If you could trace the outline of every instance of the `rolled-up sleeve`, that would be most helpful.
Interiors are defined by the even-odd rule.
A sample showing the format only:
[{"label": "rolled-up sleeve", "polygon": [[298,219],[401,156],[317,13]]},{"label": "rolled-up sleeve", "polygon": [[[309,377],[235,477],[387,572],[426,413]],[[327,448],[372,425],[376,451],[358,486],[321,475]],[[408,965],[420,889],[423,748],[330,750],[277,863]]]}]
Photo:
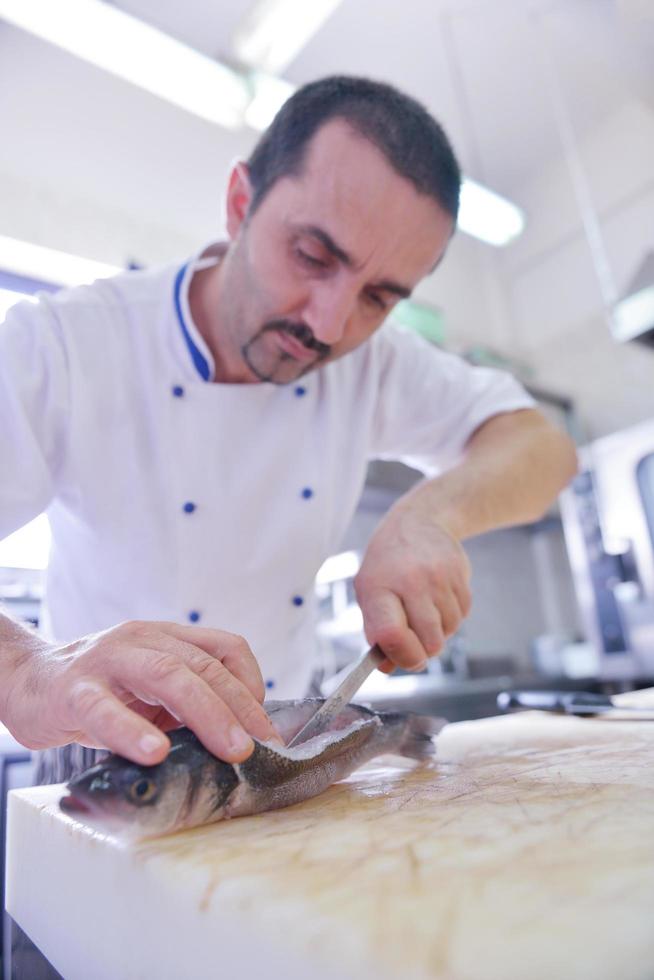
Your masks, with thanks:
[{"label": "rolled-up sleeve", "polygon": [[379,396],[372,450],[373,457],[400,459],[428,474],[438,472],[452,465],[460,458],[466,443],[477,428],[494,415],[534,407],[535,401],[509,373],[494,369],[473,366],[460,357],[443,351],[419,337],[390,327],[385,329],[382,344]]},{"label": "rolled-up sleeve", "polygon": [[65,351],[58,322],[45,299],[41,302],[22,301],[10,309],[0,329],[0,538],[4,537],[45,510],[56,492],[57,476],[64,457],[69,406],[68,379]]}]

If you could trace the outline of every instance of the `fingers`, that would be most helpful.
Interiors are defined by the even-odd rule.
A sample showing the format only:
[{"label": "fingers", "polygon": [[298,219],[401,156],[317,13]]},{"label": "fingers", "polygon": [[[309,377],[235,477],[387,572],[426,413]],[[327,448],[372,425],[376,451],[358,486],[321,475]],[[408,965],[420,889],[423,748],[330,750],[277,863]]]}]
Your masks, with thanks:
[{"label": "fingers", "polygon": [[[219,631],[204,629],[200,638],[195,634],[194,628],[178,627],[174,624],[164,624],[167,628],[159,635],[155,633],[147,639],[148,646],[162,653],[167,653],[179,659],[209,686],[215,694],[225,702],[246,731],[263,741],[279,737],[267,714],[259,702],[263,700],[264,684],[257,663],[246,641],[241,637]],[[257,678],[261,699],[253,694],[250,683],[257,687]],[[201,646],[188,642],[184,637],[194,640],[201,639]]]},{"label": "fingers", "polygon": [[[425,594],[401,598],[390,591],[378,592],[369,600],[360,600],[369,643],[378,643],[393,665],[412,670],[423,669],[426,659],[442,652],[446,638],[454,634],[469,611],[471,603],[469,589],[463,583],[456,589],[442,590],[436,601]],[[383,665],[379,668],[388,674],[393,666]]]},{"label": "fingers", "polygon": [[185,626],[173,623],[156,624],[164,632],[186,643],[191,644],[203,650],[210,656],[221,661],[229,672],[240,681],[261,704],[265,695],[265,687],[262,675],[257,661],[247,642],[243,637],[220,630],[191,626]]},{"label": "fingers", "polygon": [[462,619],[464,619],[469,615],[472,605],[472,595],[467,581],[460,580],[456,580],[451,584],[457,601]]},{"label": "fingers", "polygon": [[[425,657],[435,656],[442,650],[445,640],[445,617],[442,612],[427,595],[411,597],[404,600],[404,607],[408,626],[413,630],[423,648]],[[452,613],[448,610],[448,623]]]},{"label": "fingers", "polygon": [[371,645],[377,643],[394,666],[400,666],[407,670],[420,669],[424,666],[427,655],[419,639],[409,626],[404,608],[398,596],[391,592],[379,590],[367,599],[360,599],[367,639]]},{"label": "fingers", "polygon": [[243,684],[218,661],[196,648],[169,637],[162,638],[161,645],[171,644],[167,650],[151,649],[130,650],[118,655],[112,663],[110,676],[116,685],[146,702],[160,704],[172,715],[193,730],[210,752],[226,761],[233,762],[243,761],[254,749],[251,734],[264,741],[275,737],[276,733],[265,711]]},{"label": "fingers", "polygon": [[464,617],[461,601],[454,589],[442,588],[434,599],[427,595],[410,596],[404,600],[408,623],[420,639],[428,655],[433,656],[442,650],[445,639],[456,632]]},{"label": "fingers", "polygon": [[[246,759],[254,749],[253,736],[264,741],[280,738],[261,704],[264,693],[263,681],[253,653],[242,638],[216,630],[143,622],[128,622],[61,647],[35,652],[23,670],[15,672],[26,694],[16,699],[20,706],[15,725],[23,740],[33,748],[65,744],[73,740],[105,747],[143,764],[153,764],[165,758],[171,744],[163,732],[182,722],[194,731],[211,753],[231,763]],[[47,674],[49,681],[45,695],[35,679]]]},{"label": "fingers", "polygon": [[140,764],[152,765],[162,761],[166,756],[170,747],[169,739],[154,726],[126,707],[108,688],[95,680],[78,680],[70,689],[68,694],[77,740],[83,743],[107,748]]},{"label": "fingers", "polygon": [[262,706],[264,687],[259,668],[250,648],[241,637],[211,629],[179,626],[171,623],[129,622],[73,645],[73,666],[64,673],[58,686],[57,713],[67,733],[82,732],[82,740],[96,742],[137,761],[161,761],[169,747],[169,741],[151,722],[166,730],[181,722],[189,726],[212,753],[228,762],[242,762],[254,750],[253,736],[263,741],[280,738]]}]

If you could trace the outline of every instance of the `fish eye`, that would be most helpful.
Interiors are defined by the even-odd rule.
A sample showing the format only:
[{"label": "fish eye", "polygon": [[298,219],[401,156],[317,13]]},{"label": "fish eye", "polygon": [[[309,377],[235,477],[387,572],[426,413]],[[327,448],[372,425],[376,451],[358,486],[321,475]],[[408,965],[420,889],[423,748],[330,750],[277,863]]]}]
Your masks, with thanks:
[{"label": "fish eye", "polygon": [[128,795],[133,802],[140,804],[151,802],[157,794],[157,785],[153,780],[146,777],[141,777],[133,782],[128,789]]}]

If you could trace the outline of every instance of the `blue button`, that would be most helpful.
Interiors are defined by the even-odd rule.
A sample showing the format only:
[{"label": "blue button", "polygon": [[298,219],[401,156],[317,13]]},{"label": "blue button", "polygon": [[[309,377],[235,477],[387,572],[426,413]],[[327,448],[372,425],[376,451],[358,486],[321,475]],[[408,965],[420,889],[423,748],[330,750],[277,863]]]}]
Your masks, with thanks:
[{"label": "blue button", "polygon": [[196,504],[192,502],[188,501],[188,502],[184,503],[183,508],[184,512],[189,514],[194,512],[196,508]]},{"label": "blue button", "polygon": [[183,397],[185,393],[184,387],[177,385],[172,388],[172,393],[174,397],[179,398]]},{"label": "blue button", "polygon": [[314,491],[309,487],[304,487],[301,492],[301,496],[305,499],[310,499],[313,495]]},{"label": "blue button", "polygon": [[188,617],[189,621],[195,623],[199,621],[201,617],[200,611],[193,610],[188,613]]},{"label": "blue button", "polygon": [[299,595],[295,595],[292,599],[293,604],[298,607],[303,605],[304,601],[303,597]]},{"label": "blue button", "polygon": [[301,397],[305,395],[307,390],[305,387],[300,385],[301,386],[296,386],[294,390],[297,397]]},{"label": "blue button", "polygon": [[265,682],[265,685],[267,689],[271,689],[275,687],[275,681],[271,679],[270,679]]}]

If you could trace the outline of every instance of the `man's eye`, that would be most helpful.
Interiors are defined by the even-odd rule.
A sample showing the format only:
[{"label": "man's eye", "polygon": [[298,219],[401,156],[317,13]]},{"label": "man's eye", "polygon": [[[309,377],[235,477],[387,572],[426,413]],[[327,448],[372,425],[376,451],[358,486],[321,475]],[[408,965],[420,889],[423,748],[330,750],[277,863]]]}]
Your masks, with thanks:
[{"label": "man's eye", "polygon": [[326,263],[321,259],[307,253],[300,248],[296,248],[296,254],[303,263],[313,268],[326,268]]},{"label": "man's eye", "polygon": [[382,310],[386,310],[388,305],[384,299],[377,293],[370,292],[365,294],[369,302],[373,305]]}]

